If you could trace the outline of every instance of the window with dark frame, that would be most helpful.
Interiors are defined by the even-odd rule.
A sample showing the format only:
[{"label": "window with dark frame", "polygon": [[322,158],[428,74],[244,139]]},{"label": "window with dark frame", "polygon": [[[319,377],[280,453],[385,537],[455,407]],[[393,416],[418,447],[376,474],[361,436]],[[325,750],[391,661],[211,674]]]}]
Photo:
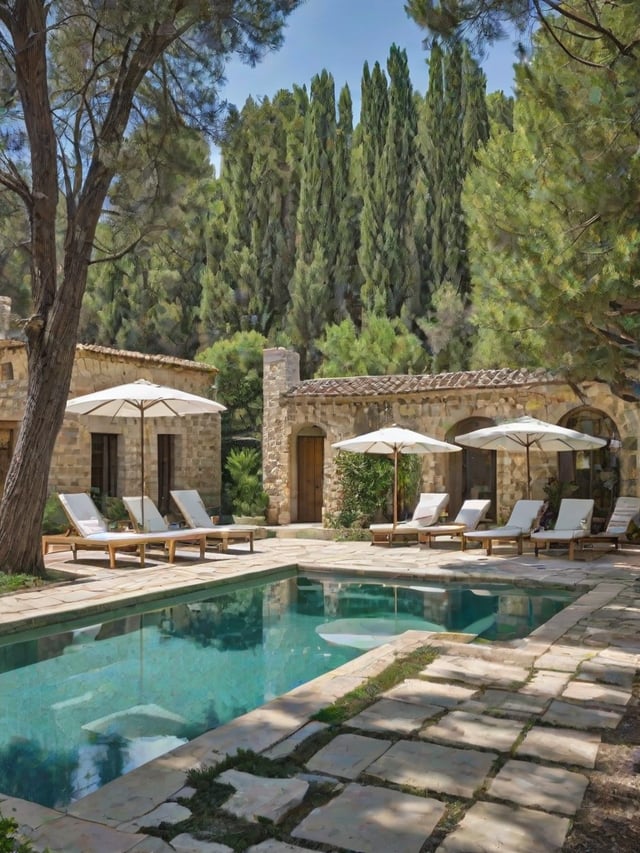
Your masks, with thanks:
[{"label": "window with dark frame", "polygon": [[174,487],[174,467],[175,445],[175,436],[171,434],[157,434],[157,441],[158,475],[158,496],[157,505],[161,515],[166,516],[171,510],[170,502],[171,500],[170,492]]},{"label": "window with dark frame", "polygon": [[104,502],[107,496],[117,496],[118,492],[117,474],[118,462],[118,434],[91,433],[91,492],[103,512],[105,508]]}]

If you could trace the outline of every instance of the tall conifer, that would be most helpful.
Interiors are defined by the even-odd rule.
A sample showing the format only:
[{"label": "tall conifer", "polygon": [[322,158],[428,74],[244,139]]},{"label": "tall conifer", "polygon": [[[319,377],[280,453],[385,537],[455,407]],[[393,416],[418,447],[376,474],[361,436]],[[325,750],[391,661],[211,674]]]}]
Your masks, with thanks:
[{"label": "tall conifer", "polygon": [[334,163],[336,132],[335,88],[333,77],[324,70],[311,81],[310,105],[306,120],[299,206],[298,210],[296,240],[297,253],[296,264],[290,287],[291,306],[288,318],[287,330],[291,340],[300,351],[302,375],[312,375],[318,357],[313,347],[313,341],[320,336],[325,326],[332,318],[334,303],[332,297],[332,275],[337,254],[336,213],[334,194]]},{"label": "tall conifer", "polygon": [[467,172],[475,160],[475,152],[488,138],[488,116],[485,95],[486,82],[484,75],[464,44],[458,40],[446,51],[435,41],[431,48],[429,63],[429,86],[423,107],[424,113],[420,142],[424,189],[418,208],[416,236],[421,267],[423,308],[429,306],[431,294],[447,282],[453,285],[464,301],[468,297],[470,286],[467,246],[467,230],[461,202],[462,191]]},{"label": "tall conifer", "polygon": [[[386,101],[387,105],[385,126],[377,125],[369,109],[366,116],[373,118],[375,130],[382,135],[376,138],[377,145],[366,146],[368,184],[364,189],[364,206],[362,220],[362,248],[360,259],[364,280],[362,291],[363,301],[369,309],[381,310],[390,316],[398,316],[407,300],[414,302],[417,280],[417,269],[412,231],[413,225],[413,197],[416,162],[415,139],[417,131],[417,115],[409,73],[406,52],[392,44],[387,65],[389,80]],[[378,90],[372,85],[372,93],[377,94]],[[372,97],[367,106],[372,106]]]},{"label": "tall conifer", "polygon": [[337,247],[333,276],[334,306],[333,321],[338,322],[347,316],[358,320],[360,315],[360,302],[359,295],[361,280],[357,259],[359,240],[359,200],[356,194],[352,168],[353,156],[353,121],[352,100],[349,88],[345,85],[341,91],[339,99],[334,168],[334,192],[337,221]]},{"label": "tall conifer", "polygon": [[386,137],[389,107],[388,102],[387,79],[378,62],[376,62],[371,73],[365,61],[361,89],[361,112],[359,133],[360,147],[360,186],[362,198],[362,209],[360,221],[360,246],[358,254],[358,260],[363,282],[361,294],[364,307],[371,307],[382,236],[381,231],[384,218],[384,207],[380,208],[380,194],[375,191],[380,161]]}]

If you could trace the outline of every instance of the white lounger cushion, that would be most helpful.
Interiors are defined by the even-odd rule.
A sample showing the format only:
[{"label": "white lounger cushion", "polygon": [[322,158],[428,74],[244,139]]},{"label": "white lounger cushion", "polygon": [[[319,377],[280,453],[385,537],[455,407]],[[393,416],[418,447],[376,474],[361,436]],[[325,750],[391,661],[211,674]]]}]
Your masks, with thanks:
[{"label": "white lounger cushion", "polygon": [[455,518],[452,522],[443,524],[430,526],[422,528],[422,532],[437,533],[445,534],[449,529],[459,533],[463,529],[475,530],[480,523],[488,511],[490,504],[490,500],[480,499],[471,499],[464,502]]},{"label": "white lounger cushion", "polygon": [[92,498],[87,493],[60,493],[59,499],[68,517],[81,536],[90,537],[100,533],[108,533],[108,527],[106,520],[100,514]]},{"label": "white lounger cushion", "polygon": [[187,524],[192,527],[213,528],[214,525],[197,490],[171,490],[171,495]]},{"label": "white lounger cushion", "polygon": [[399,529],[405,531],[416,529],[433,524],[437,520],[448,504],[449,500],[449,494],[445,493],[422,493],[410,520],[401,522],[394,528],[392,524],[387,523],[370,525],[369,529],[374,532],[387,532]]},{"label": "white lounger cushion", "polygon": [[512,539],[524,535],[528,535],[531,531],[542,506],[543,500],[520,500],[515,503],[509,518],[504,526],[465,533],[466,539],[476,539],[480,540],[505,538]]},{"label": "white lounger cushion", "polygon": [[[207,533],[207,528],[196,527],[187,529],[170,528],[151,499],[147,496],[127,496],[122,499],[136,527],[140,530],[144,526],[144,533],[154,534],[161,533],[165,538],[180,539],[186,533],[192,534]],[[142,511],[144,503],[144,525]]]},{"label": "white lounger cushion", "polygon": [[595,502],[591,499],[576,499],[566,498],[561,501],[558,517],[554,529],[548,530],[534,531],[531,535],[532,540],[552,542],[567,541],[582,538],[590,534],[591,519]]}]

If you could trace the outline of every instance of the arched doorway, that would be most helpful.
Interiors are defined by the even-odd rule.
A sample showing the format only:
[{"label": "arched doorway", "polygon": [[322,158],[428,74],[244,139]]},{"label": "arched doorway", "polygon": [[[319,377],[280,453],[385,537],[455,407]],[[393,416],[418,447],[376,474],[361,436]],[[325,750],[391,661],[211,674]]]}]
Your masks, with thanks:
[{"label": "arched doorway", "polygon": [[320,428],[313,426],[302,429],[298,434],[296,440],[297,482],[297,522],[318,523],[322,522],[324,458],[324,447],[325,435]]},{"label": "arched doorway", "polygon": [[[449,507],[449,517],[454,517],[466,499],[491,499],[491,505],[487,516],[487,520],[496,520],[496,452],[469,447],[463,447],[462,452],[448,454],[449,465],[447,483],[450,496]],[[494,420],[482,417],[473,417],[461,421],[449,430],[446,437],[447,441],[454,442],[455,437],[475,430],[494,425]]]},{"label": "arched doorway", "polygon": [[619,432],[615,423],[605,412],[589,407],[582,407],[572,411],[562,419],[561,425],[600,438],[607,439],[608,443],[605,447],[587,451],[562,452],[558,454],[558,478],[560,482],[575,484],[570,495],[577,498],[592,498],[594,502],[594,523],[604,525],[609,517],[619,493],[620,478],[619,457],[618,450],[620,446]]}]

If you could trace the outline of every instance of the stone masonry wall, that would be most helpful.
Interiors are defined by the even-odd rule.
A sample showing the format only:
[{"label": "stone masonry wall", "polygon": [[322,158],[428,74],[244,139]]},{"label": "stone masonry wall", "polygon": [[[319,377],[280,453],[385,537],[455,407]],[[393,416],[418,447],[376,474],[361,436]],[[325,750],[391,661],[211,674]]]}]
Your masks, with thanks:
[{"label": "stone masonry wall", "polygon": [[287,524],[291,522],[290,459],[290,441],[292,433],[289,408],[281,403],[281,395],[290,387],[300,381],[299,364],[299,354],[281,347],[264,349],[263,358],[264,375],[263,380],[263,424],[268,425],[268,429],[263,429],[263,484],[271,499],[267,512],[268,522],[276,524]]},{"label": "stone masonry wall", "polygon": [[[586,406],[603,411],[615,422],[621,438],[620,463],[620,495],[640,495],[638,440],[640,432],[640,406],[615,398],[605,384],[588,383],[580,388],[582,399],[570,385],[542,381],[522,387],[444,389],[413,394],[393,394],[345,397],[309,393],[284,395],[299,383],[297,355],[286,350],[265,351],[264,418],[263,424],[264,486],[270,497],[270,521],[282,524],[296,521],[297,506],[291,485],[296,479],[294,452],[295,440],[300,431],[313,424],[324,433],[323,515],[334,513],[338,505],[338,493],[332,444],[340,440],[394,423],[449,441],[462,431],[456,426],[469,417],[483,417],[498,421],[528,415],[557,424],[573,410]],[[525,454],[498,452],[496,456],[497,500],[497,519],[504,520],[516,500],[522,497],[526,474]],[[430,454],[422,457],[423,491],[447,491],[449,454]],[[544,498],[543,487],[557,469],[557,454],[531,451],[532,498]],[[313,380],[301,384],[309,389]]]},{"label": "stone masonry wall", "polygon": [[[145,419],[145,460],[147,493],[155,500],[157,496],[157,434],[175,435],[174,483],[176,488],[194,488],[200,491],[207,506],[220,504],[221,482],[220,460],[221,454],[220,415],[208,415]],[[49,477],[49,492],[89,490],[91,474],[91,433],[115,433],[119,435],[118,458],[118,490],[121,495],[140,493],[140,423],[138,419],[67,415],[57,439]],[[179,359],[120,352],[106,348],[78,345],[69,396],[74,397],[112,386],[143,379],[203,396],[208,396],[217,371],[213,368]],[[27,382],[26,352],[22,344],[3,342],[0,346],[0,364],[10,365],[13,379],[0,382],[0,423],[18,428],[25,405]]]}]

